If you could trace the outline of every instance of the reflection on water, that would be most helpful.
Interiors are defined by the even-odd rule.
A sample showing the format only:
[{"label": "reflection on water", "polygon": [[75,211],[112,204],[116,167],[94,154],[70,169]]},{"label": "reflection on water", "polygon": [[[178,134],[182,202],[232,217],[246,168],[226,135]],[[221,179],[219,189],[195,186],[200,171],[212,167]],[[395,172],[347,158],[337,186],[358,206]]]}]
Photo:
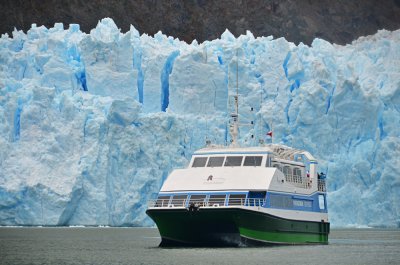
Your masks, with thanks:
[{"label": "reflection on water", "polygon": [[164,249],[158,247],[160,239],[157,229],[149,228],[0,228],[0,264],[123,264],[230,264],[343,264],[397,264],[400,259],[400,230],[372,229],[332,229],[330,236],[329,245],[293,246],[247,248],[172,248]]}]

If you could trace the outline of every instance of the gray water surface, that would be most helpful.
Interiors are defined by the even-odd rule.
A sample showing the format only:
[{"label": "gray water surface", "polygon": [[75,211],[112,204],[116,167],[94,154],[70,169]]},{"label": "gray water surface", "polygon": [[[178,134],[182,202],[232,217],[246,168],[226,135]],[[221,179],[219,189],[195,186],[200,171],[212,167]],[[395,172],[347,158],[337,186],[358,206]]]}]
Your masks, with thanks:
[{"label": "gray water surface", "polygon": [[157,229],[149,228],[12,228],[0,227],[0,265],[10,264],[14,265],[25,264],[162,264],[220,264],[224,265],[239,264],[245,265],[260,264],[317,264],[321,265],[338,264],[400,264],[400,230],[372,229],[333,229],[330,234],[329,245],[291,246],[244,248],[159,248],[160,239]]}]

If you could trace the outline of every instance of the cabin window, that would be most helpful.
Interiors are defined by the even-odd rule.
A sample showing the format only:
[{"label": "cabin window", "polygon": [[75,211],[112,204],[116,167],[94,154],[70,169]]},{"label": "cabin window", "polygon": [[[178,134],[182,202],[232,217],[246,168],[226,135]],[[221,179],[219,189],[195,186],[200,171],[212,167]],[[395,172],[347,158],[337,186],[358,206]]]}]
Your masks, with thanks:
[{"label": "cabin window", "polygon": [[194,203],[192,204],[204,205],[205,199],[206,199],[206,195],[191,195],[189,200],[189,204],[190,204]]},{"label": "cabin window", "polygon": [[174,206],[175,207],[185,207],[186,202],[187,198],[187,195],[174,195],[172,199],[170,204]]},{"label": "cabin window", "polygon": [[209,198],[208,202],[209,206],[224,206],[225,204],[226,195],[224,194],[222,195],[210,195]]},{"label": "cabin window", "polygon": [[323,195],[319,195],[318,197],[319,201],[319,208],[322,210],[326,209],[325,208],[325,199]]},{"label": "cabin window", "polygon": [[301,177],[301,169],[299,168],[294,168],[293,171],[293,176],[296,177]]},{"label": "cabin window", "polygon": [[290,166],[284,166],[283,168],[283,172],[286,177],[292,177],[292,170]]},{"label": "cabin window", "polygon": [[243,166],[261,166],[262,158],[262,156],[246,156],[245,159]]},{"label": "cabin window", "polygon": [[312,206],[312,202],[307,200],[293,200],[293,205],[296,207],[304,207],[311,208]]},{"label": "cabin window", "polygon": [[268,167],[271,167],[272,162],[271,155],[268,155],[266,161],[266,165],[264,166]]},{"label": "cabin window", "polygon": [[157,199],[155,206],[156,207],[164,207],[168,206],[169,200],[170,200],[170,196],[159,196]]},{"label": "cabin window", "polygon": [[293,177],[295,182],[301,183],[302,181],[301,173],[301,169],[296,167],[296,168],[293,169]]},{"label": "cabin window", "polygon": [[293,201],[289,196],[277,195],[272,195],[271,193],[270,198],[270,203],[271,207],[278,208],[293,208]]},{"label": "cabin window", "polygon": [[282,171],[282,169],[280,165],[278,164],[273,164],[273,167],[277,168],[278,170]]},{"label": "cabin window", "polygon": [[228,205],[243,205],[245,204],[246,194],[232,194],[229,196]]},{"label": "cabin window", "polygon": [[224,159],[224,157],[210,157],[208,161],[207,167],[222,167]]},{"label": "cabin window", "polygon": [[207,161],[207,157],[196,157],[193,162],[192,167],[205,167]]},{"label": "cabin window", "polygon": [[224,166],[241,166],[243,158],[242,156],[230,156],[226,157],[226,158]]}]

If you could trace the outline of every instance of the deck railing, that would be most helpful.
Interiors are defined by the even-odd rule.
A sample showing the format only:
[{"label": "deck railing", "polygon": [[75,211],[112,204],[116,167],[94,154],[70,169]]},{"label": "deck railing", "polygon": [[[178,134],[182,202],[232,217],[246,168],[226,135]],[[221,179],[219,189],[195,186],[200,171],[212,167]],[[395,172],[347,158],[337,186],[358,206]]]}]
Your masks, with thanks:
[{"label": "deck railing", "polygon": [[[309,178],[306,178],[298,176],[285,176],[285,180],[295,186],[301,188],[308,189],[312,187],[312,184]],[[318,179],[318,191],[322,192],[326,192],[326,183],[325,179]]]},{"label": "deck railing", "polygon": [[196,207],[212,207],[247,206],[251,206],[256,207],[265,205],[265,199],[257,198],[246,198],[248,199],[242,198],[244,199],[229,199],[218,201],[206,200],[201,200],[179,199],[175,199],[167,200],[169,199],[162,200],[156,199],[148,201],[148,207],[184,207],[186,208],[192,205]]},{"label": "deck railing", "polygon": [[325,192],[326,192],[326,181],[323,179],[318,179],[318,191]]},{"label": "deck railing", "polygon": [[311,183],[309,178],[305,178],[300,176],[294,175],[287,175],[289,176],[285,176],[285,180],[290,183],[297,187],[302,188],[306,188],[304,189],[311,188]]}]

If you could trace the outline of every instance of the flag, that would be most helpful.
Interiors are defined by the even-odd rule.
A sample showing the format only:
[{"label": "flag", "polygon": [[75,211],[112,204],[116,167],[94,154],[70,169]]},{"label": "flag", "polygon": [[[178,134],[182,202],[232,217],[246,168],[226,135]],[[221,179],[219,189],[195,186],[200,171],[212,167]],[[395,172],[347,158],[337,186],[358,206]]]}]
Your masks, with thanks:
[{"label": "flag", "polygon": [[270,131],[269,132],[268,131],[266,135],[270,136],[272,139],[273,133],[274,132]]}]

